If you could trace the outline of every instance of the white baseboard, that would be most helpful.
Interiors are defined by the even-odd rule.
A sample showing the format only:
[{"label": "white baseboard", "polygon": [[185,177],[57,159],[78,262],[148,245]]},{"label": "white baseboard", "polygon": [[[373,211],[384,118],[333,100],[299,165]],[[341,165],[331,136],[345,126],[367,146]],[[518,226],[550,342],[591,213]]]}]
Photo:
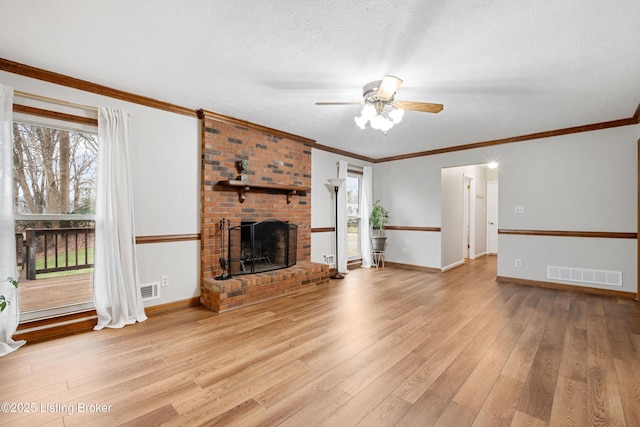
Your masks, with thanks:
[{"label": "white baseboard", "polygon": [[444,272],[459,266],[464,264],[464,260],[461,260],[457,262],[441,268],[441,272]]}]

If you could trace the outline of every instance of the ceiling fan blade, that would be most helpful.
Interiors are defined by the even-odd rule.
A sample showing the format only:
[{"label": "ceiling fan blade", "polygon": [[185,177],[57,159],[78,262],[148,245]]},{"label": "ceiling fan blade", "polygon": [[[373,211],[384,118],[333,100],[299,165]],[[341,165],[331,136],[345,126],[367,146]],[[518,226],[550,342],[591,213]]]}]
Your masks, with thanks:
[{"label": "ceiling fan blade", "polygon": [[393,104],[395,108],[400,108],[405,110],[409,110],[423,112],[436,113],[440,112],[443,108],[442,104],[405,101],[395,101]]},{"label": "ceiling fan blade", "polygon": [[360,105],[363,103],[361,102],[316,102],[315,105],[356,105]]},{"label": "ceiling fan blade", "polygon": [[397,90],[404,81],[394,76],[387,75],[383,79],[377,92],[376,96],[378,100],[387,101],[391,99],[395,94]]}]

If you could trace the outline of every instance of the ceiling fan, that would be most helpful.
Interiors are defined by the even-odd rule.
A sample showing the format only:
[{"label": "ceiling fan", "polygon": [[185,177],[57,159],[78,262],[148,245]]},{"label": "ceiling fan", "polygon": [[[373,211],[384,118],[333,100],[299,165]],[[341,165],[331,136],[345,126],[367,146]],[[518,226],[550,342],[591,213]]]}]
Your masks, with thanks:
[{"label": "ceiling fan", "polygon": [[[435,113],[440,112],[443,108],[442,104],[418,102],[406,101],[396,101],[394,98],[397,90],[403,82],[400,78],[388,75],[381,80],[370,82],[363,87],[363,101],[357,102],[316,102],[316,105],[364,105],[361,116],[355,117],[355,121],[360,128],[364,129],[368,121],[374,129],[379,129],[386,133],[393,125],[398,123],[402,118],[404,110],[409,110],[422,112]],[[385,112],[385,107],[391,107],[391,111]]]}]

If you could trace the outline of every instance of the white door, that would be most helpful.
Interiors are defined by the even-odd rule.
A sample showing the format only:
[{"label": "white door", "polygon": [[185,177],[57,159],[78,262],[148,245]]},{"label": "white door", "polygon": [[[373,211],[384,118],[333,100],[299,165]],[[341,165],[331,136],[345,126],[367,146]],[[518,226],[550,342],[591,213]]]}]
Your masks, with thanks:
[{"label": "white door", "polygon": [[488,238],[488,252],[491,254],[498,254],[498,181],[487,181],[487,210],[488,230],[487,234]]}]

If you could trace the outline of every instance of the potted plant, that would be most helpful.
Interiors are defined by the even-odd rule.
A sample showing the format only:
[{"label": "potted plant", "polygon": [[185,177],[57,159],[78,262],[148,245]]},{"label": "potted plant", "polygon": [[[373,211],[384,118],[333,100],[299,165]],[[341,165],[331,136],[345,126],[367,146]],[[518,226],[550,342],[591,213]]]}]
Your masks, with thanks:
[{"label": "potted plant", "polygon": [[389,219],[389,212],[380,204],[380,200],[376,200],[373,206],[369,219],[371,229],[372,251],[383,251],[386,241],[386,237],[384,231],[384,227]]},{"label": "potted plant", "polygon": [[[0,312],[4,311],[10,304],[12,302],[4,295],[0,295]],[[8,282],[16,288],[18,288],[19,281],[18,280],[11,277],[7,277],[6,281]]]}]

